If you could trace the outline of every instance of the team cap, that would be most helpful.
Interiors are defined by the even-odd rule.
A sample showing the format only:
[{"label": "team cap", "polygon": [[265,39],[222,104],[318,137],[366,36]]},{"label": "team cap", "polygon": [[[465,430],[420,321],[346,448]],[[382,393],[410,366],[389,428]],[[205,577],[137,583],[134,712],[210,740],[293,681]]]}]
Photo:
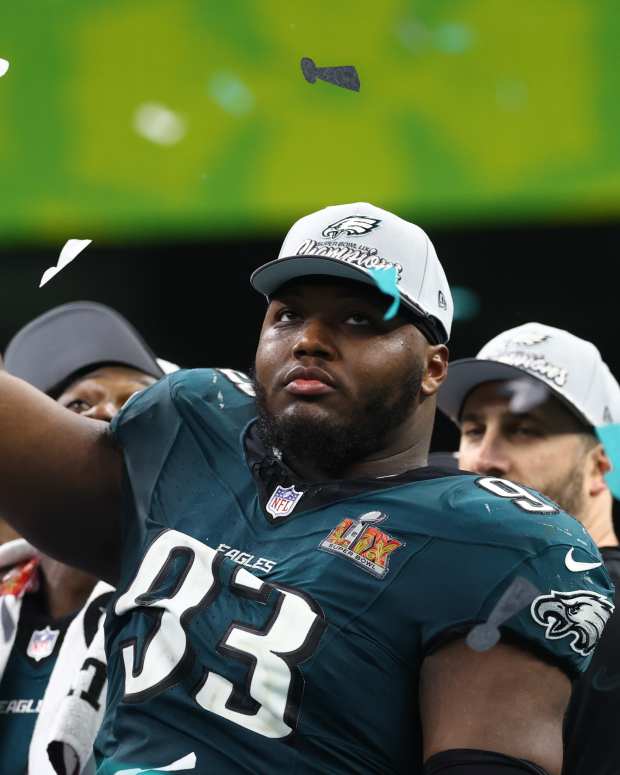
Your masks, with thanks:
[{"label": "team cap", "polygon": [[121,315],[113,309],[95,302],[81,301],[66,304],[53,308],[25,325],[9,342],[4,357],[6,371],[30,383],[45,393],[53,394],[73,375],[90,367],[94,368],[103,364],[116,364],[130,367],[159,379],[164,375],[164,370],[147,344],[134,327]]},{"label": "team cap", "polygon": [[445,343],[449,338],[453,314],[453,301],[446,276],[430,240],[422,229],[390,212],[364,202],[327,207],[303,217],[294,223],[286,236],[278,257],[255,270],[251,277],[251,285],[268,298],[287,281],[306,276],[328,276],[361,281],[370,285],[376,285],[370,270],[395,267],[397,275],[397,284],[402,305],[412,313],[417,325],[433,343]]},{"label": "team cap", "polygon": [[482,383],[493,381],[511,381],[523,378],[524,374],[544,384],[580,420],[588,426],[595,427],[620,422],[620,387],[594,345],[564,330],[537,323],[527,323],[502,333],[486,343],[475,358],[459,359],[450,364],[447,378],[438,395],[438,405],[445,414],[458,424],[465,400],[471,391]]}]

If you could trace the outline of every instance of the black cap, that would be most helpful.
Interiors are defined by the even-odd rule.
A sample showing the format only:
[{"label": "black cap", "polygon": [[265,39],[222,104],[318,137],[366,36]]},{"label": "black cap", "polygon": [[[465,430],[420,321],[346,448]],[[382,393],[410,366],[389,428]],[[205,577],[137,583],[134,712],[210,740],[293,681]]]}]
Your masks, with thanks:
[{"label": "black cap", "polygon": [[12,338],[6,349],[4,361],[6,371],[30,383],[45,393],[52,394],[70,378],[78,373],[103,364],[116,364],[130,367],[159,379],[164,373],[157,361],[155,355],[135,328],[121,315],[113,309],[95,302],[81,301],[58,306],[31,321]]}]

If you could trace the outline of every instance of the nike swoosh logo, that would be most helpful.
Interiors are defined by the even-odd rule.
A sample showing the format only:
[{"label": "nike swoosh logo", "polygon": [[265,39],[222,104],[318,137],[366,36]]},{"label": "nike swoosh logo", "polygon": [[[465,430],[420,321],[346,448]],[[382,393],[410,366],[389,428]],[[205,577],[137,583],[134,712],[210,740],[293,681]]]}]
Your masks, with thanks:
[{"label": "nike swoosh logo", "polygon": [[567,553],[565,557],[565,564],[568,570],[575,572],[581,572],[594,569],[602,565],[602,562],[590,563],[579,562],[573,559],[573,554],[574,548],[571,548]]}]

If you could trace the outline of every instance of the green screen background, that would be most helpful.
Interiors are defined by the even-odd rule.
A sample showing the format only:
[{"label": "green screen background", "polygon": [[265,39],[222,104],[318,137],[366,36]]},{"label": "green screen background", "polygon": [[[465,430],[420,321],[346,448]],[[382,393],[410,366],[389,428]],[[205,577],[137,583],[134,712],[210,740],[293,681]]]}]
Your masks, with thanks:
[{"label": "green screen background", "polygon": [[[278,230],[305,212],[335,202],[368,200],[425,224],[613,216],[620,212],[620,120],[617,42],[620,38],[620,6],[611,0],[427,0],[423,2],[312,0],[24,0],[0,5],[0,56],[10,61],[10,70],[0,81],[0,239],[15,240],[198,238],[220,234]],[[360,93],[304,80],[298,62],[307,55],[319,65],[356,65],[361,79]],[[156,104],[175,114],[176,135],[166,144],[152,141],[135,129],[143,105]]]}]

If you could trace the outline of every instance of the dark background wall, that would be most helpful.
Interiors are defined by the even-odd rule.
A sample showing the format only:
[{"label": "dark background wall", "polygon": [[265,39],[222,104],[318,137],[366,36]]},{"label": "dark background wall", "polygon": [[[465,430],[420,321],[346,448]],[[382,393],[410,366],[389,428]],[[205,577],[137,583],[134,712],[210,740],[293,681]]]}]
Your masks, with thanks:
[{"label": "dark background wall", "polygon": [[[265,301],[249,287],[249,276],[253,268],[277,255],[283,234],[273,234],[270,238],[232,237],[226,241],[109,245],[93,242],[78,258],[40,290],[38,286],[43,270],[57,262],[57,249],[20,247],[0,250],[0,346],[3,350],[12,334],[30,319],[55,305],[81,299],[95,300],[116,308],[134,323],[160,356],[189,367],[209,365],[246,369],[252,362]],[[615,287],[620,224],[613,222],[442,229],[436,226],[428,230],[451,283],[471,290],[478,297],[479,311],[472,319],[455,321],[450,349],[453,358],[473,355],[487,340],[504,329],[532,320],[564,328],[595,343],[615,375],[620,374],[620,351],[617,345]],[[455,448],[456,434],[450,423],[439,416],[432,448]],[[415,213],[400,213],[414,220]]]}]

